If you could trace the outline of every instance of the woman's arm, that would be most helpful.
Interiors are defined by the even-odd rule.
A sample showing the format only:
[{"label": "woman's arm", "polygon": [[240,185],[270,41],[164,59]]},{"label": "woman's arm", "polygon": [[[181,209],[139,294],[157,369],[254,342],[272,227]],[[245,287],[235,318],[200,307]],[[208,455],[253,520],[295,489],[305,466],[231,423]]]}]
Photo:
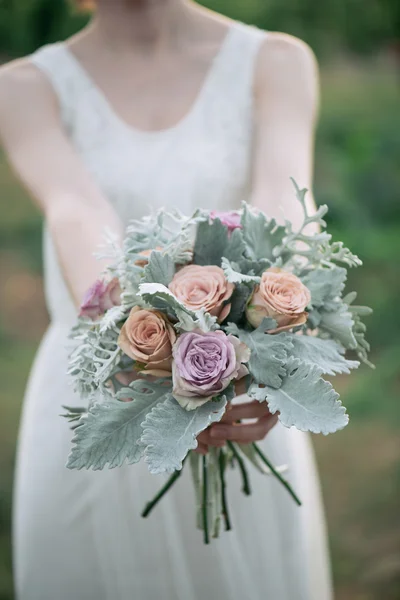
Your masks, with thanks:
[{"label": "woman's arm", "polygon": [[[315,128],[319,99],[319,83],[317,62],[310,48],[303,42],[291,36],[279,33],[269,33],[259,54],[256,67],[255,88],[255,130],[252,204],[282,222],[284,216],[298,226],[302,220],[302,209],[294,194],[294,190],[290,177],[294,178],[300,187],[312,188],[314,142]],[[314,202],[310,191],[307,200],[311,212],[315,210]]]},{"label": "woman's arm", "polygon": [[104,240],[104,227],[110,228],[122,237],[123,229],[118,217],[85,168],[62,129],[57,100],[45,76],[33,65],[23,59],[0,69],[0,138],[13,168],[31,196],[44,214],[54,241],[65,280],[75,303],[78,307],[86,290],[98,277],[105,266],[105,262],[96,260],[93,255],[97,248]]}]

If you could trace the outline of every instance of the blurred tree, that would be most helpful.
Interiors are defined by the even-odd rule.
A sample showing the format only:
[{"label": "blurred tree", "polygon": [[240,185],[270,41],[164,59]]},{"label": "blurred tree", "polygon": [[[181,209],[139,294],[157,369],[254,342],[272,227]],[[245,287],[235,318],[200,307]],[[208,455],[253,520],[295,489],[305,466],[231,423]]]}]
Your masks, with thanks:
[{"label": "blurred tree", "polygon": [[[325,3],[318,0],[222,0],[200,0],[205,6],[240,20],[252,23],[266,29],[284,31],[305,39],[319,54],[328,55],[340,48],[363,54],[373,52],[383,45],[391,44],[394,49],[400,42],[400,0],[337,0]],[[20,55],[30,52],[38,46],[66,36],[79,28],[84,23],[84,17],[71,13],[68,0],[0,0],[0,52],[11,55]]]}]

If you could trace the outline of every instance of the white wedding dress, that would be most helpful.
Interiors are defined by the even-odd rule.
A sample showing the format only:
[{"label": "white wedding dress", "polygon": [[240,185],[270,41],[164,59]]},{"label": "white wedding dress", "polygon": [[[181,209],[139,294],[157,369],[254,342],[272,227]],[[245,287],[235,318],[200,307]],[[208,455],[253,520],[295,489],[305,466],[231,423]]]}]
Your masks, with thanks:
[{"label": "white wedding dress", "polygon": [[[45,232],[45,285],[51,323],[38,352],[29,383],[20,432],[16,480],[14,520],[16,587],[18,600],[331,600],[329,564],[318,480],[308,435],[277,425],[262,444],[273,463],[289,465],[288,477],[304,503],[300,509],[275,479],[251,471],[253,495],[243,497],[238,473],[229,473],[229,497],[234,529],[204,547],[201,534],[195,527],[195,504],[190,472],[185,473],[146,521],[139,513],[163,483],[163,478],[149,475],[145,463],[101,472],[67,470],[65,466],[72,436],[67,422],[61,417],[62,405],[80,405],[67,377],[68,332],[76,313],[64,283],[49,234]],[[211,68],[193,108],[176,126],[159,132],[145,132],[134,129],[121,121],[63,42],[36,51],[30,60],[47,75],[58,97],[64,127],[82,160],[124,221],[146,215],[152,207],[173,206],[188,214],[198,206],[221,210],[236,208],[249,194],[252,130],[252,80],[256,54],[266,33],[238,23],[231,28]]]}]

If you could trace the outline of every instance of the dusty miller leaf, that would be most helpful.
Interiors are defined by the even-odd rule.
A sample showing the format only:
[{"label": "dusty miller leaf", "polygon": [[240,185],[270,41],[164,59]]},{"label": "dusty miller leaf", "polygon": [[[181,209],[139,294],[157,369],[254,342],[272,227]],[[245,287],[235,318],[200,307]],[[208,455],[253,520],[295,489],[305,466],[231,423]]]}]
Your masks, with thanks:
[{"label": "dusty miller leaf", "polygon": [[332,433],[345,427],[348,422],[348,416],[346,410],[338,400],[339,396],[330,383],[321,378],[321,371],[316,367],[292,359],[288,364],[288,373],[279,389],[267,388],[267,401],[270,412],[274,414],[279,411],[279,419],[284,426],[289,427],[295,426],[298,430],[325,434]]},{"label": "dusty miller leaf", "polygon": [[205,332],[212,331],[219,328],[217,321],[217,317],[211,315],[203,309],[194,312],[194,318],[186,312],[176,309],[175,311],[178,321],[174,326],[176,329],[184,331],[192,331],[198,329],[200,329]]},{"label": "dusty miller leaf", "polygon": [[71,469],[88,469],[99,470],[107,467],[112,468],[121,466],[125,462],[132,464],[138,462],[143,454],[143,449],[138,443],[142,434],[141,425],[149,411],[160,402],[168,390],[163,386],[147,382],[135,382],[118,394],[122,397],[134,397],[133,401],[121,402],[110,397],[104,402],[94,404],[89,411],[81,420],[76,428],[72,443],[72,449],[68,458],[67,467]]},{"label": "dusty miller leaf", "polygon": [[166,399],[148,414],[142,426],[143,432],[140,444],[145,446],[145,459],[152,474],[169,473],[182,468],[182,462],[189,450],[195,449],[198,444],[196,439],[197,435],[212,423],[220,420],[225,412],[226,398],[216,401],[211,401],[192,411],[188,411],[182,408],[170,393]]},{"label": "dusty miller leaf", "polygon": [[230,299],[231,308],[229,313],[226,319],[231,322],[237,323],[243,318],[247,302],[252,292],[252,288],[248,285],[244,284],[239,284],[235,286],[235,289]]},{"label": "dusty miller leaf", "polygon": [[336,311],[344,288],[347,275],[346,269],[339,267],[332,268],[320,268],[310,272],[302,278],[302,282],[309,290],[311,294],[311,303],[312,307],[322,307],[328,311]]},{"label": "dusty miller leaf", "polygon": [[226,279],[230,282],[236,284],[244,283],[252,285],[260,282],[260,277],[258,276],[244,274],[240,272],[240,268],[238,264],[230,262],[227,258],[223,257],[222,259],[221,266],[224,272]]},{"label": "dusty miller leaf", "polygon": [[144,268],[142,283],[158,283],[168,287],[175,273],[175,264],[170,255],[157,251],[153,250],[147,264]]},{"label": "dusty miller leaf", "polygon": [[292,357],[300,360],[310,365],[314,365],[320,369],[323,374],[334,375],[338,373],[350,373],[350,369],[354,369],[359,366],[359,362],[347,360],[344,356],[344,348],[339,344],[333,340],[304,335],[296,335],[290,334],[293,348],[290,353]]},{"label": "dusty miller leaf", "polygon": [[320,311],[320,317],[319,328],[324,331],[328,332],[332,338],[336,340],[348,349],[357,349],[357,342],[354,335],[353,329],[355,323],[352,315],[347,306],[348,305],[342,304],[337,311],[334,312]]},{"label": "dusty miller leaf", "polygon": [[233,334],[248,346],[251,351],[250,360],[248,364],[249,371],[257,382],[263,384],[278,388],[282,384],[282,379],[286,374],[285,364],[289,353],[293,347],[289,336],[285,333],[281,333],[272,335],[265,332],[269,329],[273,329],[276,325],[276,321],[267,318],[263,320],[259,327],[251,332],[240,329],[234,323],[230,323],[226,329],[228,333]]},{"label": "dusty miller leaf", "polygon": [[199,224],[194,249],[194,263],[200,265],[214,265],[221,266],[222,257],[224,256],[228,259],[233,261],[240,260],[245,250],[245,246],[240,228],[235,229],[230,236],[227,227],[222,224],[220,220],[217,218],[211,222],[205,221]]},{"label": "dusty miller leaf", "polygon": [[242,233],[246,246],[247,252],[250,258],[256,261],[264,258],[274,261],[274,248],[280,245],[286,233],[286,228],[277,224],[276,219],[269,219],[261,212],[257,212],[251,209],[248,204],[243,203],[243,209],[241,223],[243,228]]}]

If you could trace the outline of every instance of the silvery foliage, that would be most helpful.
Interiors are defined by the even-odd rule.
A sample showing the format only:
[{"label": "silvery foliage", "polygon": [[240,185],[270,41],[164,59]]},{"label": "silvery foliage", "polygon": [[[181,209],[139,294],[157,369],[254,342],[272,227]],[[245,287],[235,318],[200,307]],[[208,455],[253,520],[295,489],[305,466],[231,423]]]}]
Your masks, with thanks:
[{"label": "silvery foliage", "polygon": [[72,449],[66,467],[73,469],[91,468],[96,471],[107,466],[111,468],[118,467],[125,463],[132,464],[138,462],[144,454],[144,447],[138,444],[143,432],[141,426],[149,412],[169,394],[170,388],[160,381],[152,382],[137,380],[118,391],[115,397],[106,389],[96,394],[97,400],[81,418],[74,434]]},{"label": "silvery foliage", "polygon": [[115,326],[111,326],[102,331],[99,324],[94,324],[86,319],[80,319],[78,325],[71,333],[71,337],[76,343],[69,357],[68,373],[73,379],[75,391],[85,400],[90,403],[97,390],[102,389],[118,365],[122,357],[122,352],[117,344],[119,329]]},{"label": "silvery foliage", "polygon": [[211,224],[206,220],[198,225],[197,234],[194,249],[194,263],[200,265],[214,265],[221,266],[222,257],[226,257],[229,261],[239,261],[245,257],[246,245],[241,231],[238,227],[230,234],[225,226],[221,222],[217,217]]},{"label": "silvery foliage", "polygon": [[263,387],[255,386],[248,391],[251,396],[261,401],[266,399],[270,412],[274,414],[279,411],[279,419],[284,426],[289,427],[295,426],[299,430],[325,434],[332,433],[345,427],[348,422],[348,416],[345,409],[339,400],[339,396],[330,383],[324,380],[321,376],[322,372],[318,367],[292,358],[286,363],[287,374],[280,388],[276,389],[269,386]]},{"label": "silvery foliage", "polygon": [[196,439],[197,435],[206,429],[211,423],[219,421],[225,412],[226,400],[224,396],[216,401],[210,401],[193,411],[188,411],[182,408],[170,393],[166,398],[149,412],[142,425],[143,433],[140,444],[145,447],[144,454],[149,470],[152,474],[169,473],[182,468],[182,462],[189,450],[197,448],[198,443]]},{"label": "silvery foliage", "polygon": [[[334,267],[338,263],[343,263],[350,267],[356,267],[362,264],[361,260],[348,249],[343,246],[342,242],[335,242],[331,243],[331,235],[323,231],[319,234],[311,233],[306,233],[305,230],[309,225],[314,224],[322,229],[326,228],[326,223],[323,218],[329,209],[326,205],[321,205],[314,214],[309,214],[305,199],[308,190],[299,188],[295,181],[292,179],[295,190],[296,196],[302,207],[304,216],[302,224],[298,231],[294,231],[292,223],[286,219],[285,224],[285,234],[280,245],[276,246],[273,251],[275,257],[284,257],[284,261],[286,265],[292,265],[298,268],[306,259],[309,267]],[[304,259],[301,261],[297,260],[300,258]]]},{"label": "silvery foliage", "polygon": [[252,376],[258,383],[268,385],[278,389],[282,384],[282,380],[286,373],[285,365],[288,359],[289,354],[293,346],[291,340],[291,336],[285,333],[281,333],[274,335],[266,335],[267,331],[276,328],[276,323],[273,319],[265,318],[258,328],[252,331],[247,331],[239,329],[237,325],[230,322],[226,328],[227,333],[233,334],[246,344],[251,351],[250,360],[248,364],[249,370]]},{"label": "silvery foliage", "polygon": [[302,335],[288,334],[293,347],[290,353],[291,356],[297,358],[311,366],[315,366],[320,369],[322,374],[332,375],[346,373],[350,373],[350,369],[354,369],[359,366],[359,362],[348,360],[344,357],[344,348],[338,343],[330,339],[323,339],[309,335]]}]

